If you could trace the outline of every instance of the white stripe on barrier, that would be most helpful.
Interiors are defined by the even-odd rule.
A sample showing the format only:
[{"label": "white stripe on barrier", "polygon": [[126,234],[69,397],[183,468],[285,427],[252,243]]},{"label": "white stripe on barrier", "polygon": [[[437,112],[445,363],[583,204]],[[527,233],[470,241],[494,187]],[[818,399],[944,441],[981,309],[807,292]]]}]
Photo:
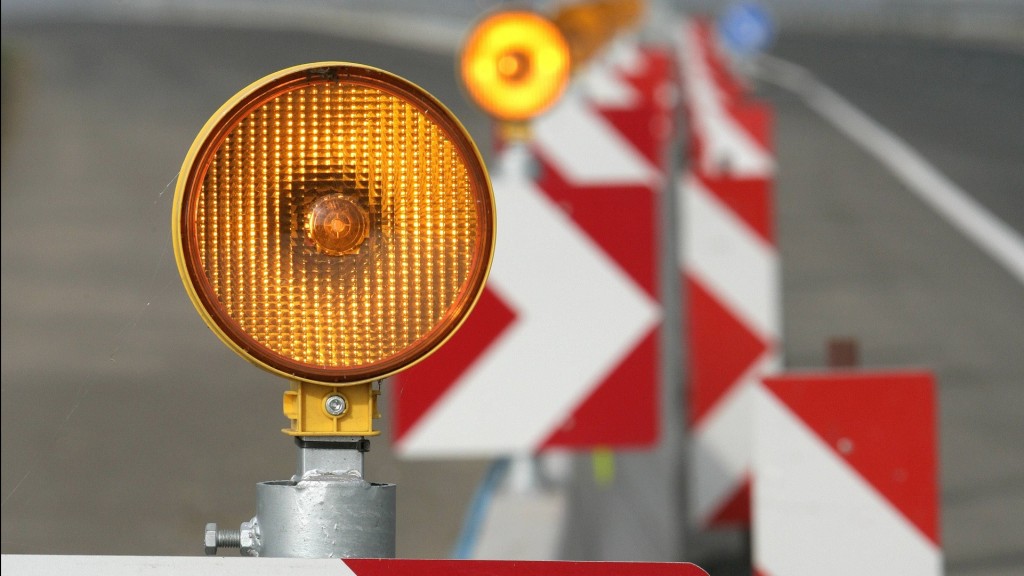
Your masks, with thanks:
[{"label": "white stripe on barrier", "polygon": [[[624,358],[660,319],[659,306],[621,270],[619,266],[529,180],[504,170],[493,181],[498,211],[502,216],[502,229],[498,237],[495,260],[488,286],[517,311],[517,319],[431,410],[406,434],[401,450],[421,456],[443,456],[449,451],[464,457],[476,451],[485,456],[501,450],[510,454],[532,453]],[[532,274],[514,273],[521,270],[535,270]],[[503,417],[490,417],[497,410]]]},{"label": "white stripe on barrier", "polygon": [[599,107],[614,108],[635,108],[640,97],[638,91],[623,79],[621,73],[613,63],[602,58],[588,66],[584,72],[578,76],[578,80],[590,103]]},{"label": "white stripe on barrier", "polygon": [[633,74],[642,73],[645,69],[647,64],[643,52],[640,48],[640,43],[628,38],[618,38],[612,40],[608,52],[607,59],[620,73]]},{"label": "white stripe on barrier", "polygon": [[582,93],[571,89],[552,110],[535,120],[533,128],[536,147],[549,159],[557,165],[565,178],[571,183],[579,187],[591,186],[648,185],[658,182],[662,177],[657,169],[653,166],[583,99]]},{"label": "white stripe on barrier", "polygon": [[698,279],[708,288],[745,324],[767,341],[777,337],[780,324],[778,306],[779,299],[777,282],[778,270],[777,255],[773,247],[759,237],[727,207],[693,177],[688,175],[683,182],[684,190],[679,208],[681,212],[679,221],[684,223],[683,229],[680,266],[689,274]]},{"label": "white stripe on barrier", "polygon": [[[898,576],[933,576],[941,573],[941,551],[851,467],[822,442],[818,436],[772,394],[760,386],[755,389],[756,431],[754,463],[757,474],[752,497],[757,503],[755,551],[759,569],[772,576],[791,576],[829,574],[835,576],[889,575]],[[782,472],[772,463],[785,463],[786,471]]]},{"label": "white stripe on barrier", "polygon": [[693,467],[691,498],[690,504],[695,518],[711,518],[720,506],[741,488],[751,467],[751,445],[753,404],[754,398],[753,388],[760,385],[759,380],[771,358],[771,354],[764,354],[716,404],[712,410],[692,431],[693,462],[700,463]]}]

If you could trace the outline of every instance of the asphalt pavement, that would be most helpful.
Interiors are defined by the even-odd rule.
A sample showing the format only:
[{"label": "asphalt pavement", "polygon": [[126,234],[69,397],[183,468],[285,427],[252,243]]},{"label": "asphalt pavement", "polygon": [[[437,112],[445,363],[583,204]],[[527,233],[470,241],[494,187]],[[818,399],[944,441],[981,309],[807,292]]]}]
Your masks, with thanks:
[{"label": "asphalt pavement", "polygon": [[986,45],[886,35],[870,35],[804,34],[783,36],[772,52],[809,68],[817,77],[866,112],[871,117],[907,141],[927,159],[1020,234],[1024,234],[1024,163],[1020,162],[1024,144],[1024,45]]},{"label": "asphalt pavement", "polygon": [[[276,69],[313,60],[347,60],[383,67],[417,82],[448,105],[482,144],[490,140],[489,122],[460,95],[452,56],[310,33],[206,27],[5,22],[2,206],[0,211],[2,264],[2,548],[3,553],[199,554],[202,525],[212,520],[229,526],[253,516],[256,482],[291,476],[295,452],[279,409],[283,382],[247,364],[221,344],[196,315],[179,281],[170,248],[169,222],[174,180],[187,148],[206,119],[239,88]],[[821,367],[827,338],[846,335],[859,339],[865,367],[923,366],[935,369],[940,389],[943,536],[949,574],[1012,574],[1024,563],[1024,431],[1019,412],[1024,403],[1024,287],[904,189],[885,169],[785,91],[763,86],[763,94],[777,105],[778,225],[783,266],[785,351],[788,367]],[[1019,230],[1024,230],[1024,128],[1020,128],[1024,57],[1012,51],[882,37],[783,36],[775,52],[808,68],[914,146],[940,169]],[[664,543],[673,510],[642,499],[644,479],[673,467],[625,454],[614,486],[595,486],[581,464],[574,486],[574,508],[577,539],[567,553],[586,559],[668,559],[701,551]],[[390,455],[386,431],[368,456],[367,477],[399,484],[399,556],[446,557],[486,462],[398,462]],[[644,510],[662,537],[657,547],[646,533],[612,538],[601,530],[634,510]]]}]

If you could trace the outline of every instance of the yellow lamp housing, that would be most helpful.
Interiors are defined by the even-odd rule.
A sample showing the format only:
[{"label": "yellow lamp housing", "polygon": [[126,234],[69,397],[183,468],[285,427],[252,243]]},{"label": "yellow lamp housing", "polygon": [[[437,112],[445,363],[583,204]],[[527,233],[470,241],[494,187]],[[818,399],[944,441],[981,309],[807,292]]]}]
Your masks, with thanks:
[{"label": "yellow lamp housing", "polygon": [[462,51],[460,70],[464,86],[472,99],[485,111],[497,119],[509,122],[522,122],[537,116],[556,102],[567,86],[571,66],[569,46],[559,29],[549,20],[534,12],[522,10],[495,12],[480,21],[472,30],[465,40]]},{"label": "yellow lamp housing", "polygon": [[465,320],[483,289],[493,254],[495,234],[494,198],[484,164],[470,136],[448,109],[418,86],[385,71],[352,63],[318,62],[282,70],[253,83],[229,100],[206,124],[187,153],[176,189],[172,222],[175,256],[186,290],[203,319],[228,346],[253,363],[294,382],[283,403],[294,436],[372,435],[377,393],[373,383],[413,365],[441,346]]}]

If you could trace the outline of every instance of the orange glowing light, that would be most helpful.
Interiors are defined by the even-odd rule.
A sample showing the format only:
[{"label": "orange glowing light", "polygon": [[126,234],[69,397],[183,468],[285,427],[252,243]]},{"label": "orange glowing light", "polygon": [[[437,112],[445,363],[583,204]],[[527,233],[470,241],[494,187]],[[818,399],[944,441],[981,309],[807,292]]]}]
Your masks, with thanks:
[{"label": "orange glowing light", "polygon": [[321,251],[333,255],[358,254],[360,245],[369,237],[369,212],[358,204],[358,199],[342,193],[331,193],[320,197],[311,205],[307,213],[305,225],[309,237]]},{"label": "orange glowing light", "polygon": [[472,99],[487,112],[498,119],[512,121],[526,120],[539,114],[551,106],[562,94],[568,81],[570,69],[569,47],[561,33],[553,23],[538,14],[527,11],[506,11],[493,14],[483,20],[473,29],[464,43],[461,62],[461,74],[463,82]]},{"label": "orange glowing light", "polygon": [[381,70],[353,64],[331,62],[297,66],[266,77],[238,93],[205,126],[186,157],[176,193],[173,224],[175,252],[186,288],[203,318],[229,346],[257,365],[295,380],[336,385],[363,383],[389,376],[429,355],[458,328],[478,299],[489,270],[494,244],[495,222],[493,194],[479,153],[465,130],[444,106],[416,85]]},{"label": "orange glowing light", "polygon": [[566,38],[569,45],[574,65],[578,66],[592,58],[596,54],[618,33],[638,23],[644,11],[644,2],[640,0],[591,0],[591,1],[565,5],[556,12],[552,20]]}]

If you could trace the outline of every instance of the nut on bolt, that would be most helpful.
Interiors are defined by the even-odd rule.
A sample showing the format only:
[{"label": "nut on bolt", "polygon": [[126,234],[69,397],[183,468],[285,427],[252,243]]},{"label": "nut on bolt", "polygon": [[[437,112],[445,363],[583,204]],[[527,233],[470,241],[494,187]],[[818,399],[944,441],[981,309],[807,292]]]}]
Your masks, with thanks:
[{"label": "nut on bolt", "polygon": [[254,517],[251,521],[241,523],[239,532],[240,536],[239,544],[241,556],[259,556],[260,546],[259,537],[260,536],[258,520]]}]

